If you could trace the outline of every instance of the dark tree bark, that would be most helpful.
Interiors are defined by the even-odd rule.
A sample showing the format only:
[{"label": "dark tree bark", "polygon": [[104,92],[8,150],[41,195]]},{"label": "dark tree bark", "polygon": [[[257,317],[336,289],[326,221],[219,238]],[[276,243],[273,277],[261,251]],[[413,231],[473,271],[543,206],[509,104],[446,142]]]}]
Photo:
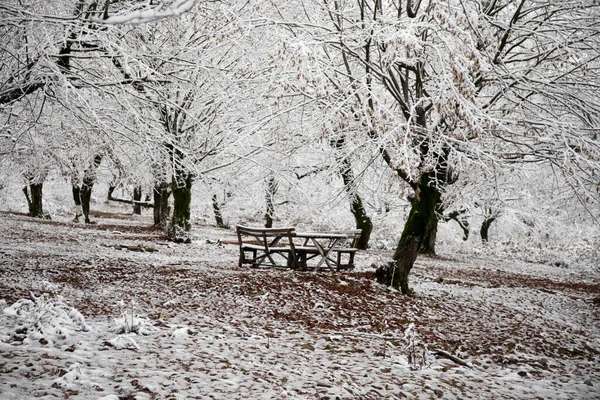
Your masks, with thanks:
[{"label": "dark tree bark", "polygon": [[350,198],[350,208],[355,220],[356,228],[361,230],[361,236],[357,244],[357,248],[364,250],[368,248],[370,237],[373,229],[373,225],[371,219],[367,214],[362,202],[361,198],[356,194]]},{"label": "dark tree bark", "polygon": [[108,189],[107,200],[114,200],[113,194],[116,189],[116,186],[110,185]]},{"label": "dark tree bark", "polygon": [[43,183],[31,183],[22,189],[26,197],[28,204],[29,216],[40,218],[50,218],[43,210],[43,199],[42,201]]},{"label": "dark tree bark", "polygon": [[169,189],[169,184],[165,182],[161,182],[156,184],[153,190],[153,194],[154,206],[153,210],[154,218],[154,225],[161,227],[165,230],[169,216],[169,208],[168,204],[171,193]]},{"label": "dark tree bark", "polygon": [[22,190],[26,198],[28,205],[28,210],[30,216],[33,208],[31,198],[29,194],[29,188],[28,186],[24,186]]},{"label": "dark tree bark", "polygon": [[81,196],[80,192],[81,192],[80,186],[76,184],[72,184],[72,191],[73,199],[75,203],[76,207],[76,214],[73,220],[73,222],[79,222],[79,217],[83,216],[81,200]]},{"label": "dark tree bark", "polygon": [[[358,248],[363,250],[367,249],[373,228],[372,222],[365,209],[361,198],[354,188],[354,176],[351,163],[349,159],[345,157],[344,158],[338,157],[340,164],[340,171],[348,198],[350,203],[350,210],[355,220],[356,229],[361,229],[361,236],[357,244]],[[331,143],[337,150],[341,150],[345,142],[345,138],[343,137]]]},{"label": "dark tree bark", "polygon": [[469,228],[469,223],[465,218],[460,216],[466,211],[462,210],[460,211],[455,211],[449,215],[448,220],[452,219],[456,221],[459,225],[463,231],[463,241],[464,241],[468,240],[470,232],[469,233],[470,226]]},{"label": "dark tree bark", "polygon": [[436,255],[435,247],[437,238],[437,233],[439,220],[436,214],[434,221],[432,221],[431,225],[421,246],[420,253],[432,256]]},{"label": "dark tree bark", "polygon": [[441,199],[441,193],[436,187],[432,173],[427,173],[422,175],[420,181],[416,186],[415,195],[412,201],[411,209],[400,239],[393,257],[394,261],[378,270],[376,274],[379,281],[400,290],[403,294],[408,295],[412,293],[409,288],[409,274],[416,260],[427,234],[432,228],[436,220],[436,208]]},{"label": "dark tree bark", "polygon": [[181,243],[191,243],[190,230],[191,232],[191,224],[190,220],[191,214],[190,208],[192,196],[192,174],[182,171],[176,171],[177,176],[173,177],[172,186],[173,200],[174,198],[172,223],[170,231],[170,237],[173,241]]},{"label": "dark tree bark", "polygon": [[224,222],[222,215],[221,206],[219,203],[217,194],[216,193],[212,195],[212,205],[216,223],[217,227],[222,228],[228,228],[228,227]]},{"label": "dark tree bark", "polygon": [[141,215],[141,204],[140,204],[142,197],[142,188],[139,184],[134,187],[133,194],[133,214],[140,215]]},{"label": "dark tree bark", "polygon": [[421,178],[412,204],[411,209],[393,258],[396,262],[396,272],[392,284],[395,288],[399,288],[403,294],[411,294],[408,284],[408,277],[420,249],[427,234],[437,222],[435,210],[441,199],[441,192],[436,188],[432,178],[429,174],[424,174]]},{"label": "dark tree bark", "polygon": [[93,186],[93,181],[89,184],[85,184],[85,183],[81,186],[80,191],[81,207],[84,218],[85,224],[91,224],[92,222],[89,217],[91,197]]},{"label": "dark tree bark", "polygon": [[89,217],[91,196],[93,187],[95,183],[96,179],[96,170],[101,163],[102,159],[102,155],[95,155],[93,162],[89,166],[84,172],[83,181],[81,186],[79,189],[79,193],[80,203],[83,215],[86,223],[91,224],[92,222]]},{"label": "dark tree bark", "polygon": [[278,189],[278,185],[273,174],[270,174],[266,181],[266,201],[265,224],[265,228],[271,228],[273,225],[273,218],[275,213],[274,204],[274,197]]},{"label": "dark tree bark", "polygon": [[467,220],[461,217],[467,210],[462,210],[454,211],[448,214],[443,214],[444,211],[441,202],[436,209],[436,219],[426,237],[420,250],[421,254],[436,255],[435,247],[438,227],[440,220],[443,222],[447,222],[454,219],[459,225],[463,231],[463,239],[464,241],[468,240],[469,234],[469,224]]},{"label": "dark tree bark", "polygon": [[481,227],[480,232],[481,239],[483,244],[486,244],[488,241],[488,237],[489,229],[492,223],[496,220],[497,216],[488,216],[483,222]]}]

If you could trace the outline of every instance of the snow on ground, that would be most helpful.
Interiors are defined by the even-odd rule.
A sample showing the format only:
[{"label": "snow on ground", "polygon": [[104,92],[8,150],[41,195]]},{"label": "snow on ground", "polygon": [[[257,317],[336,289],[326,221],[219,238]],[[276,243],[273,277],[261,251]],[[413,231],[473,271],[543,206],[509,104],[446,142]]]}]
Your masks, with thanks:
[{"label": "snow on ground", "polygon": [[[59,398],[96,399],[456,399],[600,399],[600,275],[596,269],[574,269],[530,263],[495,253],[418,259],[410,282],[418,295],[409,299],[375,282],[370,265],[391,255],[379,249],[359,253],[357,272],[334,273],[238,268],[238,248],[232,244],[234,232],[207,226],[194,226],[194,243],[182,246],[164,241],[145,216],[133,218],[125,213],[97,215],[95,226],[37,219],[0,212],[0,399]],[[458,363],[440,355],[439,349],[458,358]],[[404,335],[414,323],[414,335]]]}]

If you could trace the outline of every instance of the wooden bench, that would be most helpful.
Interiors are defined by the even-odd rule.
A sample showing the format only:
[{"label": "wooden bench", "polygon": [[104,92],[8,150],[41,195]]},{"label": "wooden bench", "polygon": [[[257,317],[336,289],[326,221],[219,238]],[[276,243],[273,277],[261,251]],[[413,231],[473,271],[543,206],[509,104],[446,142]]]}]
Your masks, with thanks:
[{"label": "wooden bench", "polygon": [[[239,264],[241,268],[245,263],[254,266],[284,267],[293,268],[297,268],[297,263],[296,252],[293,240],[295,233],[295,228],[291,227],[281,228],[257,228],[238,225],[236,229],[240,249]],[[284,263],[279,262],[283,259]]]}]

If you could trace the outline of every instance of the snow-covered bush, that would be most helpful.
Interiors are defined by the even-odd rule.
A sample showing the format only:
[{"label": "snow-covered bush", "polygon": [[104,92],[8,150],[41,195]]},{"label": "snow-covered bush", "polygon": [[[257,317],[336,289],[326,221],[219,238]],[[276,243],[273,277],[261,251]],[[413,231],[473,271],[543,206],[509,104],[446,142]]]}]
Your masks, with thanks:
[{"label": "snow-covered bush", "polygon": [[114,332],[118,334],[125,334],[134,333],[140,335],[147,335],[152,334],[156,330],[153,326],[151,321],[136,315],[136,303],[133,299],[127,304],[122,300],[116,303],[119,308],[120,317],[114,319]]},{"label": "snow-covered bush", "polygon": [[412,370],[418,370],[429,367],[432,364],[428,361],[432,359],[426,344],[422,340],[420,336],[417,332],[414,323],[410,323],[404,333],[405,349],[407,353],[408,362]]},{"label": "snow-covered bush", "polygon": [[84,317],[78,310],[65,304],[61,296],[51,296],[47,292],[37,297],[32,294],[32,299],[22,299],[7,307],[2,307],[2,316],[0,328],[0,341],[7,342],[23,342],[34,341],[42,343],[52,343],[68,338],[72,332],[89,330]]}]

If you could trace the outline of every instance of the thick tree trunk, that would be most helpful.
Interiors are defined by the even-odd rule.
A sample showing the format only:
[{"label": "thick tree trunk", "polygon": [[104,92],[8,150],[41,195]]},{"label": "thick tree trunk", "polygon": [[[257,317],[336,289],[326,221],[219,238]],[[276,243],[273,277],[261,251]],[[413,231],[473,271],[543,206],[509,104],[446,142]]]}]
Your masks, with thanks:
[{"label": "thick tree trunk", "polygon": [[429,231],[427,233],[420,250],[420,254],[435,255],[436,253],[435,246],[437,237],[437,233],[439,221],[437,215],[436,215],[434,220],[431,224]]},{"label": "thick tree trunk", "polygon": [[175,177],[173,179],[172,186],[173,200],[174,198],[172,223],[170,231],[170,236],[173,241],[181,243],[190,243],[191,241],[190,233],[191,229],[191,224],[190,220],[191,216],[190,208],[192,196],[192,175],[186,172],[178,172],[179,180]]},{"label": "thick tree trunk", "polygon": [[79,222],[79,218],[83,215],[82,207],[80,193],[81,191],[79,186],[73,183],[72,187],[72,191],[73,199],[75,203],[76,207],[76,214],[73,220],[73,222]]},{"label": "thick tree trunk", "polygon": [[491,217],[487,217],[482,224],[480,231],[480,233],[481,239],[483,244],[486,244],[488,241],[488,237],[489,229],[491,225],[496,219],[496,217],[492,216]]},{"label": "thick tree trunk", "polygon": [[42,182],[37,184],[30,184],[31,200],[30,215],[34,217],[43,218],[47,217],[43,210],[43,203],[42,198],[43,186]]},{"label": "thick tree trunk", "polygon": [[408,277],[425,239],[428,233],[432,228],[436,220],[435,209],[441,198],[441,194],[435,186],[428,186],[429,182],[432,180],[430,174],[426,174],[422,176],[414,197],[409,215],[397,247],[393,257],[394,261],[377,271],[377,279],[381,282],[392,286],[407,295],[411,294],[409,287]]},{"label": "thick tree trunk", "polygon": [[213,194],[212,197],[212,205],[216,223],[217,227],[222,228],[227,228],[229,227],[225,224],[222,216],[221,207],[219,203],[217,194]]},{"label": "thick tree trunk", "polygon": [[48,215],[44,213],[43,208],[42,192],[43,192],[43,183],[39,183],[37,184],[31,184],[28,186],[23,188],[23,191],[26,197],[28,204],[29,215],[33,217],[40,218],[48,218]]},{"label": "thick tree trunk", "polygon": [[141,202],[142,196],[142,187],[138,185],[137,184],[134,188],[133,193],[133,214],[140,215],[141,215],[141,204],[138,202]]},{"label": "thick tree trunk", "polygon": [[154,225],[160,227],[164,229],[166,228],[169,215],[169,208],[168,204],[171,193],[169,189],[169,184],[165,182],[161,182],[156,184],[153,190],[153,205]]},{"label": "thick tree trunk", "polygon": [[85,183],[81,186],[80,191],[81,208],[84,217],[85,223],[90,224],[92,223],[89,217],[91,197],[93,187],[93,183],[85,184]]},{"label": "thick tree trunk", "polygon": [[102,155],[95,155],[93,162],[89,166],[84,172],[83,181],[81,186],[79,190],[82,212],[86,223],[91,224],[92,222],[89,217],[92,190],[96,180],[96,171],[101,163],[102,159]]}]

